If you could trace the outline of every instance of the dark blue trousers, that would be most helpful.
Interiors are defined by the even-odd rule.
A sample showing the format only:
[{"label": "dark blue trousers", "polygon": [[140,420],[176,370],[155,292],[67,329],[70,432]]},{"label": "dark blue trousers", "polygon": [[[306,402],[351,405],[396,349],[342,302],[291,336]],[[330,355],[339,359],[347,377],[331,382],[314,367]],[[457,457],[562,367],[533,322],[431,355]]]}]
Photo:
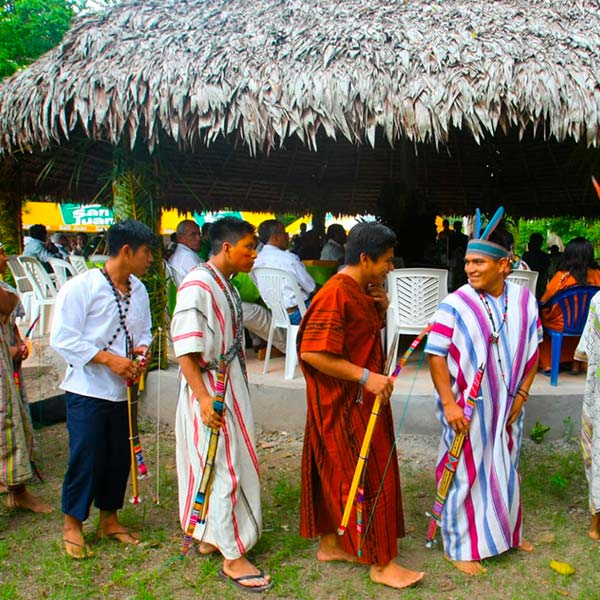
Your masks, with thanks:
[{"label": "dark blue trousers", "polygon": [[126,402],[114,402],[66,392],[67,427],[69,435],[69,461],[63,483],[62,498],[62,512],[84,522],[88,518],[92,501],[98,509],[106,511],[115,511],[122,508],[130,470],[130,458],[128,412]]}]

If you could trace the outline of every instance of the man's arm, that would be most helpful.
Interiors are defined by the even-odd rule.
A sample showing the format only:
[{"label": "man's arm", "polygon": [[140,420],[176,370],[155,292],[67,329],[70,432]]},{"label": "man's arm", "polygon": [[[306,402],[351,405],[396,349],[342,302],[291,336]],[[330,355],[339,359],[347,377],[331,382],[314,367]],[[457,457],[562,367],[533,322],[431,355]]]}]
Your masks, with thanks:
[{"label": "man's arm", "polygon": [[[300,358],[320,372],[338,379],[356,382],[359,382],[363,373],[363,368],[348,361],[339,356],[326,352],[302,352]],[[365,387],[369,392],[379,396],[383,404],[388,402],[393,390],[393,383],[389,377],[376,373],[370,372]]]},{"label": "man's arm", "polygon": [[507,424],[512,425],[516,420],[522,411],[523,407],[529,396],[529,391],[537,371],[539,359],[539,353],[538,356],[532,365],[530,369],[525,375],[518,390],[515,393],[512,406],[508,417]]},{"label": "man's arm", "polygon": [[178,357],[178,361],[182,374],[193,393],[201,408],[201,415],[203,423],[209,427],[214,428],[220,428],[223,424],[224,415],[220,417],[214,409],[213,404],[213,398],[207,389],[204,383],[198,361],[199,354],[186,354]]},{"label": "man's arm", "polygon": [[456,433],[464,432],[465,434],[469,429],[469,423],[464,415],[464,411],[457,403],[452,390],[451,378],[445,357],[436,355],[429,355],[429,363],[430,373],[435,387],[440,397],[445,417],[449,424]]}]

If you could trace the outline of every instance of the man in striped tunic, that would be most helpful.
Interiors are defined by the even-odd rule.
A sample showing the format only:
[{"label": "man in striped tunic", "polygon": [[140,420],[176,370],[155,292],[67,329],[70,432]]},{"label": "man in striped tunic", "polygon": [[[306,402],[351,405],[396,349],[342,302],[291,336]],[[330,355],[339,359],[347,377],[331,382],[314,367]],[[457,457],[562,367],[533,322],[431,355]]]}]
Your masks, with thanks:
[{"label": "man in striped tunic", "polygon": [[[438,308],[427,344],[431,374],[436,390],[437,410],[443,428],[436,477],[439,484],[447,454],[457,433],[470,431],[444,506],[441,529],[445,555],[457,569],[469,575],[476,575],[485,571],[480,561],[513,548],[531,550],[532,546],[522,538],[522,519],[518,462],[522,436],[523,408],[537,368],[538,346],[542,336],[535,297],[526,288],[504,280],[510,269],[509,254],[511,234],[499,229],[487,240],[474,239],[469,242],[465,259],[465,269],[469,282],[447,297]],[[486,367],[470,424],[465,417],[463,408],[479,365]]]},{"label": "man in striped tunic", "polygon": [[[250,272],[256,257],[254,226],[231,216],[214,222],[209,233],[212,245],[212,254],[207,263],[190,272],[179,287],[171,328],[174,348],[181,370],[180,386],[176,418],[177,460],[180,517],[183,529],[187,530],[206,460],[211,428],[220,428],[220,435],[216,453],[206,521],[196,525],[193,537],[199,541],[197,551],[203,555],[219,551],[224,560],[220,575],[239,587],[260,593],[272,586],[271,578],[247,559],[246,554],[258,540],[262,525],[258,463],[254,442],[254,426],[245,363],[241,299],[229,279],[237,272]],[[213,407],[218,370],[225,364],[225,388],[223,417]]]}]

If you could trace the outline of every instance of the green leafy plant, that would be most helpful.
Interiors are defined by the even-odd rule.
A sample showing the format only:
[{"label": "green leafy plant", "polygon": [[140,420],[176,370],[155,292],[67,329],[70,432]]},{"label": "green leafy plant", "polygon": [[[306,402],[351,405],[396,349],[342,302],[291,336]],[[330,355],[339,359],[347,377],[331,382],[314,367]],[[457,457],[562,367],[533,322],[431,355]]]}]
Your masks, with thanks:
[{"label": "green leafy plant", "polygon": [[535,425],[532,428],[530,432],[530,437],[534,442],[538,443],[538,444],[542,442],[544,438],[546,433],[550,432],[550,426],[545,425],[537,421]]}]

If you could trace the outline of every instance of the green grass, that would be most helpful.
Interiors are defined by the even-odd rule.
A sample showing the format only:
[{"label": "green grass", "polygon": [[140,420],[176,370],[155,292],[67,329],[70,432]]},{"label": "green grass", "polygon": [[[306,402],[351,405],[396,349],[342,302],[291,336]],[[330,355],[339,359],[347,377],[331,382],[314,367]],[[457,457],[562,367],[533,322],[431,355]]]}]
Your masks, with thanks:
[{"label": "green grass", "polygon": [[[426,550],[423,545],[427,520],[423,514],[431,508],[433,493],[433,463],[401,464],[407,537],[399,543],[401,564],[428,572],[423,586],[399,593],[371,583],[364,565],[320,564],[314,559],[316,543],[298,536],[300,444],[259,452],[263,475],[263,535],[249,557],[274,576],[276,585],[265,597],[309,600],[395,598],[413,600],[434,598],[471,600],[475,598],[539,600],[549,598],[600,599],[597,572],[600,556],[600,545],[587,538],[587,489],[577,444],[563,444],[560,449],[546,442],[539,445],[527,442],[522,456],[522,481],[525,534],[537,547],[533,553],[510,552],[485,562],[489,573],[474,580],[457,573],[443,558],[440,548]],[[183,560],[177,559],[181,535],[178,519],[177,494],[173,435],[164,433],[161,451],[161,505],[126,506],[121,514],[123,522],[140,530],[145,544],[130,548],[108,540],[92,544],[97,556],[87,561],[74,562],[63,555],[61,539],[62,516],[58,510],[48,517],[0,509],[0,599],[118,599],[149,600],[215,598],[235,599],[249,597],[221,580],[217,574],[221,563],[217,557],[199,558],[193,551]],[[31,486],[32,491],[59,507],[61,482],[67,456],[64,426],[59,425],[37,431],[46,483]],[[572,578],[559,575],[547,566],[552,559],[568,562],[577,568]],[[148,466],[156,477],[153,451],[154,435],[151,431],[144,438]],[[97,514],[95,510],[84,529],[89,541],[93,542]]]}]

